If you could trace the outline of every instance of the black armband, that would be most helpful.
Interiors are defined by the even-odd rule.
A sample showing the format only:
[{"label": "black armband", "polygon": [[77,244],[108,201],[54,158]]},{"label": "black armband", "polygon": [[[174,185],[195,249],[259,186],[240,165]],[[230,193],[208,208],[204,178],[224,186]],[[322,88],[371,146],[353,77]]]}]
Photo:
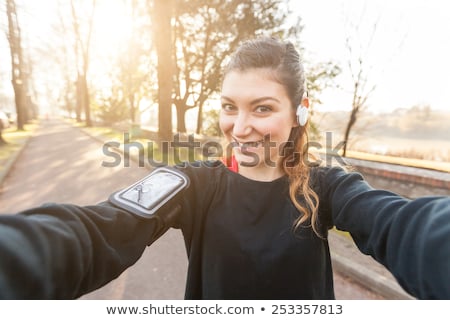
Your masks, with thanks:
[{"label": "black armband", "polygon": [[189,178],[182,172],[172,168],[166,167],[155,168],[148,176],[126,188],[113,194],[109,197],[109,201],[116,206],[129,212],[145,218],[151,218],[164,213],[160,211],[174,207],[170,204],[176,205],[176,197],[185,189],[189,186]]}]

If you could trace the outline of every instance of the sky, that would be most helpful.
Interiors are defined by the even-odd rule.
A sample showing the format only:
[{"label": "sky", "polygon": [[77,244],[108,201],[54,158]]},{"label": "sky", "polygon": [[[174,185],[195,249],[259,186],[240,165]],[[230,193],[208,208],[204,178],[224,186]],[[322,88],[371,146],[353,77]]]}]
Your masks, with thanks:
[{"label": "sky", "polygon": [[[303,22],[302,43],[306,50],[306,59],[313,61],[335,61],[343,67],[343,72],[337,80],[342,89],[338,90],[328,90],[322,97],[323,105],[316,106],[316,110],[322,111],[348,109],[351,104],[351,76],[347,66],[350,55],[345,46],[345,39],[350,35],[357,36],[360,40],[353,40],[352,48],[371,48],[366,56],[369,83],[376,86],[368,102],[370,111],[386,112],[398,108],[407,108],[417,105],[429,105],[434,109],[450,111],[450,13],[448,2],[444,0],[376,0],[365,1],[361,0],[292,0],[291,5],[295,13],[301,16]],[[375,22],[377,26],[370,46],[367,44]],[[358,27],[353,28],[351,24]]]}]

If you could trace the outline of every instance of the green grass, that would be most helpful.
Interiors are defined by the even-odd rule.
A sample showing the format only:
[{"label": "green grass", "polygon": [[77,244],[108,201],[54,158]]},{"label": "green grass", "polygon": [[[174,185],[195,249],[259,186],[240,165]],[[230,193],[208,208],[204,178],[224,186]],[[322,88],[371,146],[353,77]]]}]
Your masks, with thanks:
[{"label": "green grass", "polygon": [[93,136],[98,137],[105,141],[105,142],[110,141],[119,141],[119,142],[124,140],[124,133],[107,127],[81,127],[83,131],[87,132],[88,133]]},{"label": "green grass", "polygon": [[37,123],[32,123],[25,125],[25,130],[21,131],[17,131],[15,127],[10,128],[3,130],[2,135],[3,139],[8,143],[0,146],[0,170],[3,170],[5,165],[12,156],[22,148],[29,138],[30,138],[37,127]]}]

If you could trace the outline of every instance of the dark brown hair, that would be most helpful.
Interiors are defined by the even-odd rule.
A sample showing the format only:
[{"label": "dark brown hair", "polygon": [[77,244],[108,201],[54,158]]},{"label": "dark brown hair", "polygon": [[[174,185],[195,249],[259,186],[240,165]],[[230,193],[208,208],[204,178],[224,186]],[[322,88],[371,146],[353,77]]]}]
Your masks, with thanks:
[{"label": "dark brown hair", "polygon": [[[235,52],[225,70],[224,75],[233,70],[244,71],[251,69],[266,69],[272,72],[275,81],[279,82],[285,89],[290,100],[292,108],[296,110],[305,92],[305,72],[298,52],[292,43],[280,41],[274,38],[260,38],[253,40],[249,40],[243,43]],[[308,164],[308,152],[307,147],[308,139],[307,132],[308,124],[301,126],[293,127],[288,142],[282,151],[283,169],[288,176],[290,181],[289,191],[291,200],[300,213],[300,218],[296,221],[295,228],[309,220],[315,233],[320,236],[318,229],[318,208],[319,200],[317,195],[310,185],[310,168]],[[298,199],[303,195],[304,203]]]}]

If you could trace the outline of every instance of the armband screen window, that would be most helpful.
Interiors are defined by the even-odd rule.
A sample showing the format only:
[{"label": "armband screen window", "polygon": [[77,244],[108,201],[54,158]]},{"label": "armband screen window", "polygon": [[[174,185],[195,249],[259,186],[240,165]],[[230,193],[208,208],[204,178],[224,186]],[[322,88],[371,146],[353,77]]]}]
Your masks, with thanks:
[{"label": "armband screen window", "polygon": [[168,202],[189,185],[188,177],[179,171],[168,168],[157,168],[148,176],[127,188],[114,194],[110,197],[110,201],[114,204],[122,208],[133,212],[145,217],[149,217],[155,214],[157,210]]}]

